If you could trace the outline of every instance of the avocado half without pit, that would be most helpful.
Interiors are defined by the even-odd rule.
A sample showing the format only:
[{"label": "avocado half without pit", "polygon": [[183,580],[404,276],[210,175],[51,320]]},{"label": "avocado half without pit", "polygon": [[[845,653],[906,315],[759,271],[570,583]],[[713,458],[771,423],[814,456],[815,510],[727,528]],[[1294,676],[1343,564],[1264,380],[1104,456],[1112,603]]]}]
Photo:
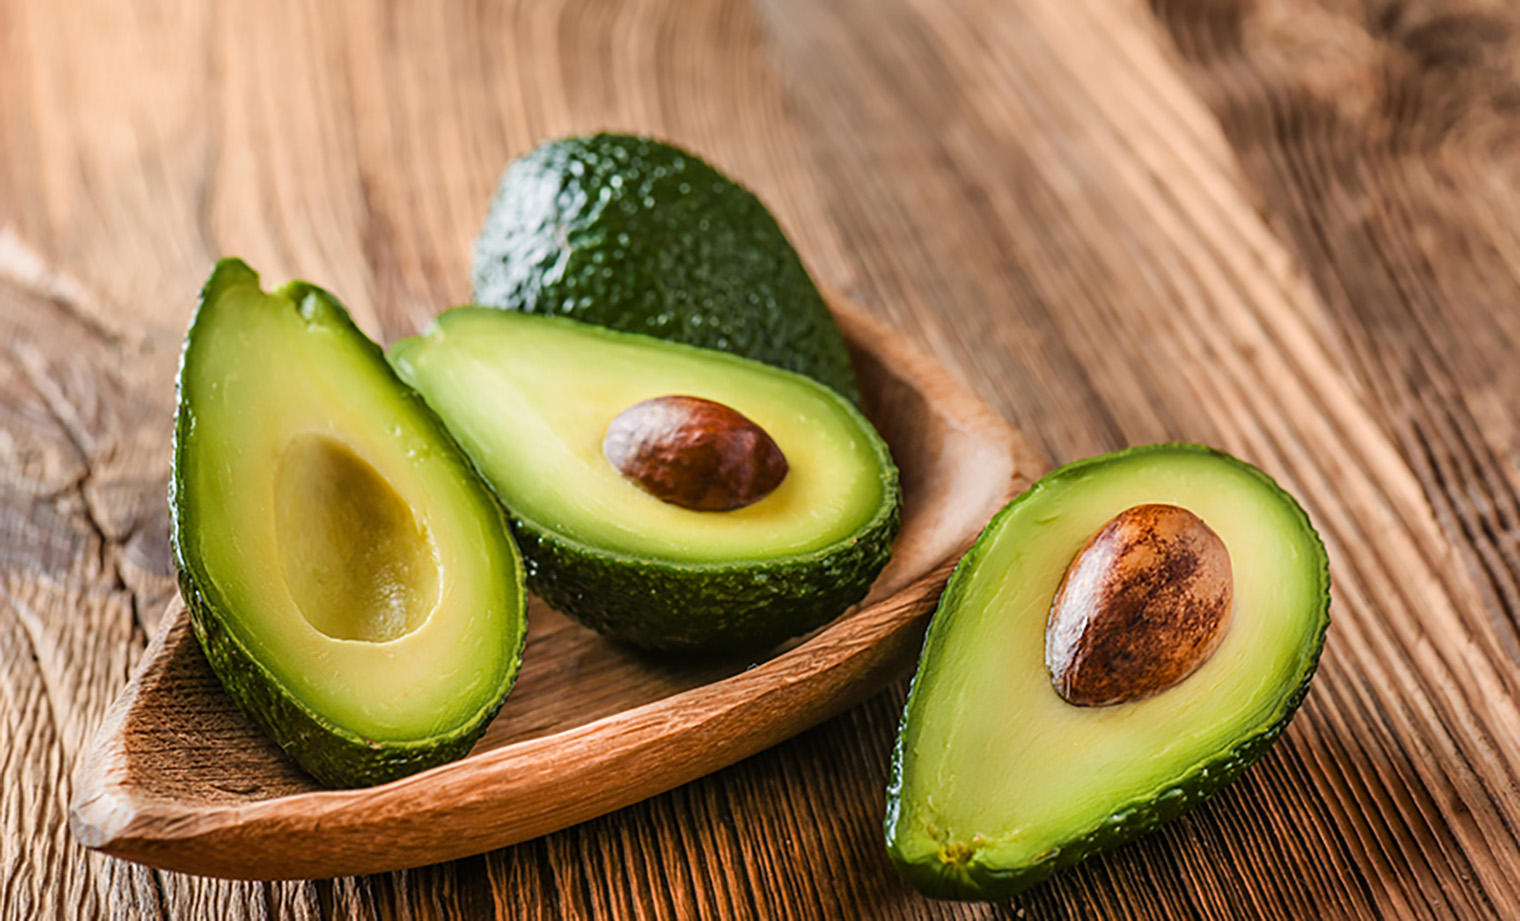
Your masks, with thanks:
[{"label": "avocado half without pit", "polygon": [[1328,629],[1328,570],[1324,547],[1298,504],[1261,471],[1220,452],[1192,444],[1146,446],[1073,463],[1046,476],[996,515],[953,574],[930,626],[894,752],[886,818],[887,849],[902,874],[925,893],[945,898],[993,899],[1011,896],[1093,853],[1121,844],[1180,815],[1235,778],[1271,746],[1305,695]]},{"label": "avocado half without pit", "polygon": [[234,701],[316,779],[331,786],[361,786],[389,780],[465,755],[499,709],[517,674],[525,636],[525,575],[503,514],[471,464],[421,398],[395,376],[379,348],[362,334],[332,295],[301,281],[265,294],[255,273],[239,260],[223,260],[207,282],[185,344],[179,377],[171,498],[174,552],[191,621],[208,661]]},{"label": "avocado half without pit", "polygon": [[507,509],[528,567],[530,587],[553,607],[618,640],[652,650],[706,654],[755,654],[833,619],[863,597],[888,558],[898,527],[900,499],[897,473],[885,443],[850,401],[810,378],[737,356],[562,318],[465,306],[445,312],[422,335],[394,344],[389,357],[402,378],[424,395],[474,461]]}]

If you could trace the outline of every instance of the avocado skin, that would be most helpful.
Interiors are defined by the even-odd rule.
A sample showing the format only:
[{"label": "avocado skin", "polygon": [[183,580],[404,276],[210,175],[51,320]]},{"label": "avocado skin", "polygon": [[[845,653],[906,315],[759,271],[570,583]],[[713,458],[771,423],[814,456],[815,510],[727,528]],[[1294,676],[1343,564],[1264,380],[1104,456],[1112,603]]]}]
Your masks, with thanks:
[{"label": "avocado skin", "polygon": [[[888,854],[900,875],[923,894],[946,900],[989,901],[1011,898],[1043,881],[1058,870],[1073,865],[1097,853],[1123,845],[1178,818],[1218,792],[1264,755],[1289,723],[1305,697],[1322,652],[1329,625],[1329,564],[1324,545],[1301,506],[1267,474],[1218,449],[1190,443],[1176,442],[1134,447],[1068,464],[1048,474],[998,512],[984,529],[983,534],[995,533],[998,524],[1026,499],[1067,479],[1080,479],[1089,466],[1147,453],[1193,451],[1210,454],[1244,470],[1280,497],[1292,510],[1316,551],[1322,604],[1318,630],[1309,642],[1309,656],[1300,682],[1260,731],[1194,768],[1173,785],[1152,797],[1127,803],[1099,824],[1028,866],[1016,868],[989,868],[976,863],[927,865],[913,862],[898,850],[892,833],[901,804],[906,706],[891,760],[885,824]],[[954,570],[934,616],[957,605],[969,588],[970,574],[990,544],[979,539]],[[910,685],[908,701],[912,700],[920,681],[921,668]],[[925,640],[925,651],[932,640],[932,634]]]},{"label": "avocado skin", "polygon": [[[189,615],[192,629],[211,668],[239,709],[318,782],[328,787],[361,787],[397,779],[466,755],[500,709],[516,678],[526,640],[526,631],[513,655],[507,684],[496,703],[453,732],[420,743],[368,740],[328,721],[287,691],[224,625],[224,604],[195,555],[186,551],[197,524],[184,515],[177,497],[185,488],[184,446],[195,424],[195,412],[186,399],[183,386],[185,358],[204,309],[230,287],[241,284],[258,285],[259,275],[238,258],[220,259],[201,292],[198,309],[185,338],[176,384],[175,437],[169,489],[171,516],[170,542],[177,569],[179,588]],[[452,447],[460,463],[460,476],[478,477],[455,441],[418,394],[395,377],[381,349],[356,328],[346,310],[329,292],[308,283],[295,281],[282,289],[297,305],[310,296],[318,298],[328,313],[327,321],[360,340],[375,363],[394,379],[404,398],[415,403],[432,425],[431,436]],[[505,542],[520,562],[517,549],[508,538]],[[525,597],[520,574],[517,597]],[[510,534],[503,515],[502,535]]]},{"label": "avocado skin", "polygon": [[883,501],[875,518],[849,540],[784,560],[721,564],[682,564],[633,558],[577,543],[523,518],[510,516],[527,566],[529,588],[553,608],[614,639],[647,649],[678,654],[728,655],[760,652],[828,622],[864,597],[887,560],[900,523],[900,490],[895,469],[887,460]]},{"label": "avocado skin", "polygon": [[475,301],[482,305],[565,316],[618,329],[735,353],[813,377],[859,405],[860,396],[845,344],[816,286],[772,215],[755,196],[689,152],[651,139],[611,134],[549,141],[510,164],[475,245],[472,273]]},{"label": "avocado skin", "polygon": [[206,657],[228,694],[241,710],[321,785],[338,788],[371,786],[397,779],[466,756],[505,701],[504,697],[470,724],[449,734],[424,742],[402,743],[367,740],[330,723],[283,690],[276,678],[250,656],[240,642],[225,629],[188,568],[181,568],[179,583],[195,635]]},{"label": "avocado skin", "polygon": [[[903,859],[889,840],[888,851],[900,875],[923,894],[943,900],[992,901],[1014,897],[1050,877],[1055,871],[1074,865],[1095,854],[1126,844],[1176,819],[1213,796],[1263,756],[1285,728],[1308,690],[1308,678],[1287,701],[1276,723],[1240,745],[1199,766],[1176,784],[1148,801],[1131,803],[1096,827],[1028,867],[1009,869],[995,869],[973,864],[959,867],[922,865]],[[901,787],[900,743],[894,751],[889,787],[888,824],[896,808],[895,793]]]}]

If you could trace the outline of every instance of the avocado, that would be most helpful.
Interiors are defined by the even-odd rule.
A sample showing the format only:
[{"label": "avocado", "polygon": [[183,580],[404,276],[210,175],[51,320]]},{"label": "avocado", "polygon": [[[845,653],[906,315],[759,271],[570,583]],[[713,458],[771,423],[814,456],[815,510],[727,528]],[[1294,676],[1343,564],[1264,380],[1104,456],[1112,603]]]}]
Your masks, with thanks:
[{"label": "avocado", "polygon": [[171,490],[172,542],[183,597],[205,656],[233,700],[312,776],[328,786],[359,786],[387,781],[465,755],[499,709],[517,674],[525,637],[524,571],[501,509],[447,431],[418,395],[396,378],[379,348],[361,333],[331,294],[301,281],[266,295],[255,272],[237,259],[224,259],[209,278],[185,341],[179,373]]},{"label": "avocado", "polygon": [[512,163],[506,171],[475,246],[472,273],[475,303],[522,311],[561,315],[618,329],[726,351],[811,376],[859,403],[859,394],[846,347],[823,300],[774,218],[757,197],[688,151],[651,139],[611,134],[549,141]]},{"label": "avocado", "polygon": [[[998,513],[957,567],[931,621],[893,756],[885,825],[888,852],[901,873],[924,893],[948,899],[999,899],[1018,893],[1058,869],[1148,832],[1199,804],[1263,755],[1287,724],[1307,690],[1328,630],[1329,580],[1325,549],[1301,507],[1263,472],[1216,450],[1185,443],[1135,448],[1070,464],[1046,476]],[[1164,596],[1179,587],[1187,604]]]},{"label": "avocado", "polygon": [[[900,498],[897,472],[885,443],[852,403],[811,379],[740,357],[570,320],[475,306],[445,311],[422,335],[394,344],[390,361],[448,425],[507,508],[529,569],[529,587],[551,606],[618,640],[653,650],[707,654],[756,653],[832,619],[862,598],[887,559],[898,527]],[[731,491],[744,503],[704,506],[695,491],[685,506],[657,488],[656,476],[636,477],[620,429],[629,418],[661,418],[642,410],[646,401],[692,407],[714,402],[766,432],[783,454],[787,467],[771,469],[763,443],[743,452],[766,482]],[[746,433],[748,428],[730,417],[686,415],[684,420],[721,418]]]}]

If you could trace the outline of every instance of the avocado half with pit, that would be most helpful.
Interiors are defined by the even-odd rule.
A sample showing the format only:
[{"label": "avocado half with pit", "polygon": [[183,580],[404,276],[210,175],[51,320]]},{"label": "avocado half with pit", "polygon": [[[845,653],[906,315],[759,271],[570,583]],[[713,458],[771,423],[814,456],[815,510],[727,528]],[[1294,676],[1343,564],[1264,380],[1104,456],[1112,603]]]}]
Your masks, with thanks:
[{"label": "avocado half with pit", "polygon": [[1142,447],[1074,463],[1049,474],[997,514],[955,571],[933,616],[893,756],[886,820],[887,849],[900,872],[923,892],[943,898],[992,899],[1014,895],[1063,867],[1151,830],[1204,800],[1264,754],[1289,721],[1308,688],[1328,628],[1328,568],[1324,547],[1300,506],[1260,470],[1212,449],[1182,443]]},{"label": "avocado half with pit", "polygon": [[328,786],[360,786],[389,780],[465,755],[503,703],[518,671],[525,635],[523,567],[498,504],[446,430],[418,395],[396,378],[379,348],[362,334],[332,295],[301,281],[265,294],[253,270],[229,258],[215,266],[186,339],[179,375],[171,497],[174,554],[194,630],[211,666],[234,701],[310,774]]},{"label": "avocado half with pit", "polygon": [[[528,566],[530,587],[553,607],[618,640],[649,649],[693,653],[755,653],[823,624],[862,598],[887,560],[898,528],[900,499],[897,472],[885,443],[850,401],[809,378],[740,357],[570,320],[476,307],[445,311],[424,334],[394,344],[390,361],[447,424],[506,506]],[[723,511],[682,506],[616,465],[608,433],[623,423],[661,416],[639,409],[645,402],[714,405],[735,414],[772,438],[788,464],[784,479],[755,501]]]}]

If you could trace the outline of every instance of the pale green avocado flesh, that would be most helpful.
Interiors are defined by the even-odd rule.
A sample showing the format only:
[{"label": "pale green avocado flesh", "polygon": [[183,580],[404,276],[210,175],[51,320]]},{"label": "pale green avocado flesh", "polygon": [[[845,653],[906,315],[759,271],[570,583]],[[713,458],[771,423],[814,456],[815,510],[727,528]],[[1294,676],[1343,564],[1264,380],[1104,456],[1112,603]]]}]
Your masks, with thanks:
[{"label": "pale green avocado flesh", "polygon": [[[815,627],[859,600],[885,562],[898,524],[899,488],[886,444],[847,399],[807,378],[740,357],[569,320],[482,308],[459,308],[447,312],[423,335],[397,343],[389,355],[402,377],[421,392],[466,449],[510,512],[529,567],[530,585],[552,605],[619,639],[657,650],[752,652]],[[785,454],[790,470],[778,489],[752,505],[730,512],[695,511],[659,500],[626,479],[602,455],[606,427],[622,411],[644,400],[667,395],[699,396],[733,408],[765,429]]]},{"label": "pale green avocado flesh", "polygon": [[[1295,711],[1317,662],[1328,624],[1328,574],[1324,547],[1298,504],[1258,470],[1216,451],[1191,445],[1157,445],[1077,462],[1050,474],[996,515],[953,575],[930,627],[894,754],[886,829],[889,853],[907,878],[929,894],[952,898],[999,898],[1013,894],[1089,854],[1123,842],[1178,815],[1225,784],[1264,752]],[[1090,536],[1121,511],[1147,503],[1169,503],[1192,511],[1224,539],[1234,572],[1234,618],[1218,651],[1193,675],[1154,697],[1108,707],[1074,707],[1056,694],[1044,661],[1046,619],[1067,567]]]},{"label": "pale green avocado flesh", "polygon": [[332,296],[299,281],[271,294],[260,291],[257,274],[237,260],[223,260],[208,283],[186,341],[180,373],[172,495],[175,549],[182,588],[210,663],[234,699],[313,775],[329,785],[352,786],[387,780],[464,754],[500,706],[517,673],[525,632],[523,571],[502,512],[451,437],[421,399],[395,377],[378,348],[358,331]]}]

